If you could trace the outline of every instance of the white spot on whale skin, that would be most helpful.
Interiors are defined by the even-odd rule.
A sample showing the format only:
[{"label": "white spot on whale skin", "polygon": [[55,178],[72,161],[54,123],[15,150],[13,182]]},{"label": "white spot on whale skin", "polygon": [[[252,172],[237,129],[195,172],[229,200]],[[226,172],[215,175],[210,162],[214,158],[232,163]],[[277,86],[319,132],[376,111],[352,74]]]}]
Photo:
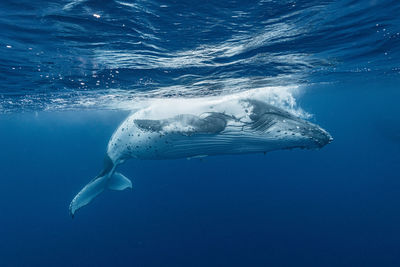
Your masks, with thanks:
[{"label": "white spot on whale skin", "polygon": [[99,18],[102,17],[98,14],[95,13],[92,15],[96,18]]}]

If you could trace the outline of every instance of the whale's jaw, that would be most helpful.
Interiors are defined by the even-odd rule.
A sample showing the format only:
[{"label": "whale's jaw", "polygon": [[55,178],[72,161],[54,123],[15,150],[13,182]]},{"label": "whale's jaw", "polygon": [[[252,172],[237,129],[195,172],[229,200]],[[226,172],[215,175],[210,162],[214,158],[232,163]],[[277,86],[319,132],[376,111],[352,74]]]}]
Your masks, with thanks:
[{"label": "whale's jaw", "polygon": [[250,119],[251,117],[251,122],[246,126],[246,130],[250,131],[256,136],[262,136],[266,143],[271,145],[275,149],[290,149],[295,148],[312,149],[321,148],[334,140],[328,132],[317,125],[309,122],[281,109],[260,101],[254,100],[246,100],[244,101],[251,110]]},{"label": "whale's jaw", "polygon": [[292,117],[283,117],[279,116],[274,118],[273,125],[267,129],[264,133],[264,137],[267,143],[275,143],[274,148],[277,149],[291,149],[295,148],[308,149],[319,149],[332,142],[333,140],[332,136],[325,130],[317,125],[298,118]]}]

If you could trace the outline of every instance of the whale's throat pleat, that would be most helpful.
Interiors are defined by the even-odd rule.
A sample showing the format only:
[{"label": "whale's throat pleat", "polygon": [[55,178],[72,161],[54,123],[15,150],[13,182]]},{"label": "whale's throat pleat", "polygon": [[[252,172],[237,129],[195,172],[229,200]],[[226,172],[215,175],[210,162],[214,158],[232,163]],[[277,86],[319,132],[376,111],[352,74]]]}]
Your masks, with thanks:
[{"label": "whale's throat pleat", "polygon": [[255,134],[242,131],[242,126],[235,126],[229,125],[222,133],[212,134],[197,134],[184,136],[180,134],[173,134],[168,137],[168,143],[173,144],[166,149],[162,149],[159,154],[161,158],[172,158],[193,157],[201,155],[220,155],[225,154],[248,153],[261,152],[268,151],[273,148],[269,146],[261,134]]},{"label": "whale's throat pleat", "polygon": [[275,116],[269,114],[265,114],[261,116],[258,119],[251,124],[251,129],[257,132],[261,132],[261,133],[265,132],[269,129],[275,124],[276,124]]}]

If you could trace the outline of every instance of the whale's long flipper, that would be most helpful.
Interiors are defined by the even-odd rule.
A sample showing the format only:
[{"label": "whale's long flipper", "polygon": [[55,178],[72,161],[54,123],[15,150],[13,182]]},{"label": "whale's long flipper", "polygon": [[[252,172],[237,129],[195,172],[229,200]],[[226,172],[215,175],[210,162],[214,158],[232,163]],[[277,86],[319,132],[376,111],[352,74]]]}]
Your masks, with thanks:
[{"label": "whale's long flipper", "polygon": [[76,211],[82,207],[88,204],[106,188],[113,190],[123,190],[127,188],[132,188],[132,184],[130,180],[123,175],[117,172],[114,172],[115,166],[110,167],[107,163],[104,169],[101,174],[94,179],[85,186],[74,198],[71,202],[69,208],[70,213],[73,218]]}]

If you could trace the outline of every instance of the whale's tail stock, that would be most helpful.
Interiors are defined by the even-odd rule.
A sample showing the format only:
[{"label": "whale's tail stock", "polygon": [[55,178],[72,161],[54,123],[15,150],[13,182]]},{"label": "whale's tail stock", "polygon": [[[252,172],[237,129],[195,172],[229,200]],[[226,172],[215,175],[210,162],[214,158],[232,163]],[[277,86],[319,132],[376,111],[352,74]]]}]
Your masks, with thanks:
[{"label": "whale's tail stock", "polygon": [[132,188],[132,184],[130,180],[120,173],[114,171],[116,166],[108,156],[107,154],[104,161],[104,168],[102,172],[81,189],[79,193],[75,196],[71,202],[69,207],[70,215],[74,217],[75,212],[82,207],[90,203],[90,202],[107,188],[113,190],[123,190],[127,188]]}]

